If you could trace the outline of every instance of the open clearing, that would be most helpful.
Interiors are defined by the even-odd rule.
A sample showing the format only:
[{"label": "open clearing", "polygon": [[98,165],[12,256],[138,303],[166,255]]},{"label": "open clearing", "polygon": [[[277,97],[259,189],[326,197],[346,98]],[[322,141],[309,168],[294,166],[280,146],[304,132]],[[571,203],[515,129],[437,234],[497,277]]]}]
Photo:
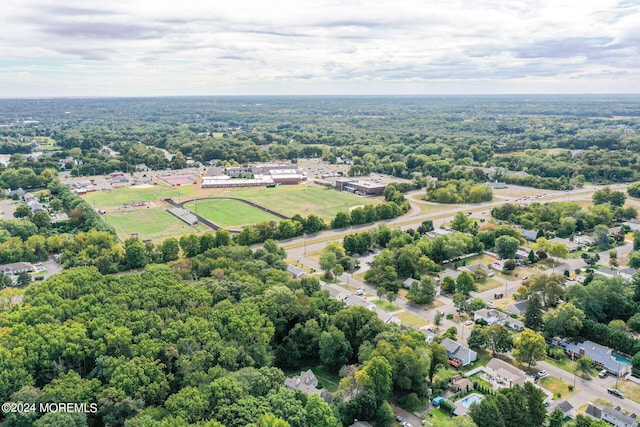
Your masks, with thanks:
[{"label": "open clearing", "polygon": [[349,211],[351,207],[369,204],[379,204],[381,200],[362,197],[312,184],[304,184],[302,185],[282,185],[275,188],[256,187],[252,188],[224,189],[204,189],[198,192],[198,197],[212,196],[217,197],[233,197],[246,199],[279,212],[288,217],[299,214],[305,217],[310,214],[314,214],[326,220],[332,220],[338,211]]},{"label": "open clearing", "polygon": [[[129,186],[107,191],[92,192],[82,197],[90,204],[97,209],[112,209],[128,203],[147,201],[159,201],[170,196],[177,203],[195,198],[222,197],[242,198],[251,201],[279,212],[288,217],[299,214],[305,217],[312,213],[327,221],[333,219],[338,211],[348,211],[353,207],[369,204],[380,205],[382,198],[376,198],[362,197],[308,183],[300,185],[284,185],[274,188],[258,187],[246,188],[202,189],[195,185],[191,186],[170,187],[162,185],[144,186]],[[200,211],[200,201],[197,207]]]},{"label": "open clearing", "polygon": [[108,191],[103,191],[91,192],[82,197],[91,205],[98,209],[108,209],[135,202],[152,201],[162,200],[164,198],[170,197],[178,202],[194,194],[195,188],[192,186],[174,187],[170,187],[162,185],[154,185],[152,186],[145,185],[135,186],[124,187]]},{"label": "open clearing", "polygon": [[154,209],[152,208],[147,209],[142,208],[128,211],[110,213],[106,215],[106,222],[110,225],[114,227],[119,238],[123,241],[131,237],[131,234],[138,233],[139,239],[165,239],[171,237],[178,237],[185,234],[192,233],[198,233],[209,229],[203,225],[190,226],[175,217],[163,209],[159,208]]},{"label": "open clearing", "polygon": [[265,221],[276,220],[280,219],[268,213],[237,200],[227,199],[203,199],[185,204],[185,207],[203,217],[222,227],[226,227],[250,225]]}]

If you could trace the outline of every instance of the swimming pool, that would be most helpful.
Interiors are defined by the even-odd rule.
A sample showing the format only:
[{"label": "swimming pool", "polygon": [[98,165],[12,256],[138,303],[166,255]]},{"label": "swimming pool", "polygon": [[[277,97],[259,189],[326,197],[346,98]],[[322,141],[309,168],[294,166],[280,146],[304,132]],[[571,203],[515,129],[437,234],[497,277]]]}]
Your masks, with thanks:
[{"label": "swimming pool", "polygon": [[478,394],[472,394],[457,402],[458,403],[462,404],[464,407],[468,408],[474,403],[479,403],[483,398],[484,397]]},{"label": "swimming pool", "polygon": [[622,364],[622,365],[631,366],[631,364],[630,360],[618,355],[614,354],[612,355],[613,359]]}]

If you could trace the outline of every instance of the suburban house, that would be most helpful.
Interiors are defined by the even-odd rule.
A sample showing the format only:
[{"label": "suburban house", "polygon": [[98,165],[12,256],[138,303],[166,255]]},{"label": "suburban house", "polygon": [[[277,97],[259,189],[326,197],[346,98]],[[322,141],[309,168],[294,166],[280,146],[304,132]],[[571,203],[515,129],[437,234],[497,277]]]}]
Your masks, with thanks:
[{"label": "suburban house", "polygon": [[292,277],[297,279],[306,276],[307,274],[305,271],[293,265],[287,265],[287,270],[292,276]]},{"label": "suburban house", "polygon": [[444,347],[450,363],[453,367],[458,368],[468,365],[477,359],[477,353],[470,349],[455,341],[448,338],[446,338],[440,343]]},{"label": "suburban house", "polygon": [[475,271],[481,270],[485,272],[488,278],[489,277],[493,277],[495,273],[484,265],[480,264],[472,264],[472,265],[460,267],[460,270],[467,271],[475,275]]},{"label": "suburban house", "polygon": [[452,380],[452,381],[449,385],[450,390],[455,393],[460,392],[464,395],[474,390],[474,385],[472,381],[467,378],[463,377],[460,375],[456,375]]},{"label": "suburban house", "polygon": [[351,294],[344,301],[347,307],[355,305],[361,306],[371,311],[373,311],[384,324],[394,323],[398,325],[402,325],[400,319],[396,316],[390,313],[380,309],[372,303],[361,297],[357,295]]},{"label": "suburban house", "polygon": [[504,361],[493,357],[487,364],[484,370],[486,379],[491,383],[494,389],[505,388],[510,388],[516,385],[523,385],[529,378],[526,373]]},{"label": "suburban house", "polygon": [[556,244],[561,243],[559,244],[564,244],[570,252],[573,252],[579,249],[581,245],[575,242],[568,239],[555,237],[556,238],[549,239],[550,242]]},{"label": "suburban house", "polygon": [[582,245],[586,245],[590,246],[595,245],[596,241],[595,237],[586,235],[581,235],[577,236],[574,236],[574,237],[573,241],[578,244]]},{"label": "suburban house", "polygon": [[455,280],[457,280],[458,276],[462,273],[462,271],[449,269],[448,268],[443,271],[443,272],[439,274],[438,278],[439,284],[446,277],[450,277]]},{"label": "suburban house", "polygon": [[625,268],[617,270],[619,276],[620,276],[628,280],[632,278],[632,276],[636,274],[638,270],[637,270],[633,268]]},{"label": "suburban house", "polygon": [[371,424],[365,421],[357,421],[357,419],[354,423],[349,426],[350,427],[373,427]]},{"label": "suburban house", "polygon": [[619,406],[614,408],[593,403],[589,403],[587,408],[585,414],[593,418],[603,420],[612,425],[618,427],[638,427],[638,422],[636,414],[632,414],[628,415],[623,412]]},{"label": "suburban house", "polygon": [[520,229],[519,230],[525,239],[529,241],[534,242],[537,240],[538,233],[536,230]]},{"label": "suburban house", "polygon": [[617,270],[602,267],[598,269],[594,269],[594,274],[598,274],[608,278],[612,278],[613,277],[618,276],[622,277],[626,279],[631,279],[633,275],[637,273],[637,270],[632,268],[625,268]]},{"label": "suburban house", "polygon": [[286,378],[284,383],[287,388],[291,390],[298,390],[308,394],[306,395],[317,394],[325,400],[330,403],[332,397],[330,393],[323,388],[318,390],[318,380],[314,373],[309,368],[309,370],[301,372],[299,376],[288,378]]},{"label": "suburban house", "polygon": [[623,226],[627,227],[632,231],[640,231],[640,220],[635,218],[629,220],[622,223]]},{"label": "suburban house", "polygon": [[519,301],[513,304],[508,305],[506,308],[507,311],[518,316],[524,316],[525,313],[528,305],[529,299],[524,299],[526,300]]},{"label": "suburban house", "polygon": [[524,330],[524,326],[523,322],[517,319],[512,318],[504,313],[494,309],[481,309],[474,312],[474,321],[478,321],[481,320],[487,323],[488,327],[497,324],[503,325],[517,331],[521,331]]},{"label": "suburban house", "polygon": [[561,411],[564,417],[575,418],[575,413],[573,405],[566,400],[560,401],[555,400],[551,403],[548,410],[550,413],[557,409]]},{"label": "suburban house", "polygon": [[7,275],[17,275],[23,272],[31,272],[35,271],[33,264],[25,262],[17,262],[8,264],[0,265],[0,273]]},{"label": "suburban house", "polygon": [[474,321],[482,320],[482,321],[486,322],[489,327],[495,324],[503,324],[503,323],[507,316],[503,313],[494,309],[481,309],[474,312]]},{"label": "suburban house", "polygon": [[579,358],[583,356],[588,356],[592,358],[595,366],[599,369],[606,369],[611,375],[619,377],[623,376],[628,372],[629,368],[628,362],[625,363],[615,359],[612,354],[612,349],[595,343],[591,341],[585,341],[581,343],[568,343],[564,344],[566,353],[572,358]]},{"label": "suburban house", "polygon": [[406,289],[411,289],[413,285],[414,282],[417,282],[417,280],[411,277],[409,277],[402,282],[402,287]]}]

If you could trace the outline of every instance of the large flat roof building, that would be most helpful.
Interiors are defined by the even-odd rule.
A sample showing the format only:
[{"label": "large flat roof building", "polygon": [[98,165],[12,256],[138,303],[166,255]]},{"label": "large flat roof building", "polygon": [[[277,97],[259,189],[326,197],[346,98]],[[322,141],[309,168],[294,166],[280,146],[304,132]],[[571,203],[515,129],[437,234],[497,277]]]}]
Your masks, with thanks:
[{"label": "large flat roof building", "polygon": [[338,178],[335,182],[336,189],[340,191],[344,191],[349,192],[356,194],[363,195],[382,195],[386,187],[386,184],[370,182],[368,181],[357,180],[352,178]]}]

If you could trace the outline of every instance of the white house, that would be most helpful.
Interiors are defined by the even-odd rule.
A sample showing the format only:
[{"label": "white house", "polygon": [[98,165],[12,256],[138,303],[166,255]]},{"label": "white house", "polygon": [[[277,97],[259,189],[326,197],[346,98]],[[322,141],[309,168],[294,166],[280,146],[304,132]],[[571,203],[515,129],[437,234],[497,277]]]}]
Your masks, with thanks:
[{"label": "white house", "polygon": [[526,373],[504,361],[493,357],[487,364],[485,368],[486,377],[494,388],[509,388],[523,384],[529,379]]}]

